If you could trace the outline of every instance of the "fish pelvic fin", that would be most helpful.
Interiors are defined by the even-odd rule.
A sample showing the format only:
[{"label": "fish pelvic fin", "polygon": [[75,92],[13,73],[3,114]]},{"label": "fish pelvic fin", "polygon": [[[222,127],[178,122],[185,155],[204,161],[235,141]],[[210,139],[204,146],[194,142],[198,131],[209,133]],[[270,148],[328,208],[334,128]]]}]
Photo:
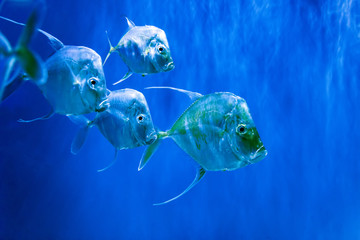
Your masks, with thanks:
[{"label": "fish pelvic fin", "polygon": [[86,138],[87,137],[89,128],[92,127],[93,122],[87,119],[85,116],[81,115],[68,115],[68,118],[74,123],[80,126],[81,127],[74,139],[71,146],[71,153],[75,155],[79,152],[85,142]]},{"label": "fish pelvic fin", "polygon": [[196,175],[193,181],[183,192],[176,196],[166,201],[159,203],[154,204],[152,205],[157,206],[165,204],[170,202],[174,200],[175,200],[183,195],[191,189],[198,183],[199,183],[201,179],[202,179],[206,172],[207,171],[203,168],[199,166],[196,171]]},{"label": "fish pelvic fin", "polygon": [[150,159],[151,157],[158,148],[163,138],[165,138],[168,136],[168,132],[163,132],[159,131],[157,134],[157,138],[151,145],[147,146],[147,147],[143,154],[138,167],[138,171],[140,171],[146,164]]},{"label": "fish pelvic fin", "polygon": [[184,93],[193,101],[194,101],[202,97],[203,95],[199,93],[181,89],[172,87],[164,86],[156,86],[152,87],[148,87],[144,89],[169,89],[177,91]]},{"label": "fish pelvic fin", "polygon": [[102,172],[108,169],[114,165],[117,159],[118,151],[117,147],[116,149],[115,147],[115,152],[113,161],[107,166],[101,169],[97,170],[97,172]]},{"label": "fish pelvic fin", "polygon": [[113,84],[114,85],[116,85],[124,81],[131,76],[132,76],[133,72],[129,69],[127,73],[118,81]]}]

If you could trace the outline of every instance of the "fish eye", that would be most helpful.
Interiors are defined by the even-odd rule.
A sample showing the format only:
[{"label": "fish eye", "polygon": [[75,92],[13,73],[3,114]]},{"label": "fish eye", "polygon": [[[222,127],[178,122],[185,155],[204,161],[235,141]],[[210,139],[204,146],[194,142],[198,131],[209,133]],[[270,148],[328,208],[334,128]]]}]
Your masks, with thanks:
[{"label": "fish eye", "polygon": [[239,124],[236,129],[236,132],[240,134],[244,134],[246,131],[246,126],[243,124]]},{"label": "fish eye", "polygon": [[159,52],[161,52],[165,49],[161,46],[158,48]]},{"label": "fish eye", "polygon": [[137,119],[138,123],[142,123],[145,119],[145,116],[142,114],[141,114],[137,116]]},{"label": "fish eye", "polygon": [[95,78],[94,77],[90,78],[88,82],[93,86],[95,86],[98,82],[99,81]]}]

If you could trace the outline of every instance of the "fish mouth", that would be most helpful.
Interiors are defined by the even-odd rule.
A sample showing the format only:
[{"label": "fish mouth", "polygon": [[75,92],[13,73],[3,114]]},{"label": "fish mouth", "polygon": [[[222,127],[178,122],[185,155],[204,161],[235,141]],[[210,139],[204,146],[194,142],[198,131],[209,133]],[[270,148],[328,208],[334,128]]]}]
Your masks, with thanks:
[{"label": "fish mouth", "polygon": [[157,134],[158,133],[154,132],[152,133],[146,137],[145,143],[146,145],[150,145],[156,141],[157,139]]},{"label": "fish mouth", "polygon": [[170,71],[174,69],[175,67],[174,62],[172,61],[170,62],[164,66],[164,70],[166,71]]},{"label": "fish mouth", "polygon": [[267,156],[268,153],[264,146],[262,145],[256,152],[251,155],[251,159],[250,161],[251,163],[255,163],[260,161]]}]

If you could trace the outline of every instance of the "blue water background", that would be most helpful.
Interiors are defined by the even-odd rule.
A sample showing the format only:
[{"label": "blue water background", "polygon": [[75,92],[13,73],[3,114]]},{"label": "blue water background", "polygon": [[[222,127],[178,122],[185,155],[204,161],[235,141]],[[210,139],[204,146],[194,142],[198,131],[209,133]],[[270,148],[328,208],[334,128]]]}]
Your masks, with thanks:
[{"label": "blue water background", "polygon": [[[71,142],[79,128],[64,116],[57,115],[49,120],[26,124],[17,122],[18,118],[30,119],[47,113],[51,108],[35,85],[29,81],[0,105],[0,239],[360,239],[360,107],[360,2],[352,0],[334,1],[259,1],[191,0],[187,1],[131,0],[113,1],[64,0],[48,2],[41,28],[57,37],[68,45],[80,45],[92,48],[104,58],[109,48],[105,33],[106,29],[114,45],[128,29],[123,16],[127,16],[138,25],[156,25],[166,32],[176,67],[173,71],[144,77],[136,75],[116,86],[111,86],[126,73],[127,68],[118,55],[112,54],[104,68],[109,89],[133,88],[143,92],[147,99],[155,125],[162,130],[169,129],[191,102],[185,95],[168,90],[144,90],[145,87],[166,85],[194,91],[204,94],[222,91],[232,92],[246,99],[257,128],[269,154],[262,162],[230,172],[209,172],[197,186],[181,198],[164,206],[152,206],[153,203],[164,201],[181,192],[192,180],[195,174],[194,161],[169,139],[165,140],[148,164],[140,173],[137,169],[144,147],[119,152],[117,163],[107,171],[100,173],[95,172],[112,161],[114,149],[96,128],[92,128],[81,152],[76,157],[70,153]],[[26,6],[10,3],[1,10],[1,15],[20,21],[25,22],[30,12]],[[45,37],[37,33],[31,45],[44,59],[52,53]],[[14,46],[23,28],[0,21],[0,28]]]}]

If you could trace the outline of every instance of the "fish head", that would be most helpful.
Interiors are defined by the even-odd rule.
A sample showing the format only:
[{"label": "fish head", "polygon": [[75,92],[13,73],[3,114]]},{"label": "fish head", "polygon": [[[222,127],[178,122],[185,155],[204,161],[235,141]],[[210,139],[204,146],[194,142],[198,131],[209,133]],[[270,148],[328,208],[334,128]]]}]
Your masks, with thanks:
[{"label": "fish head", "polygon": [[95,52],[93,50],[93,54],[88,54],[88,57],[77,63],[79,68],[78,72],[77,77],[81,83],[82,87],[81,96],[83,102],[87,107],[93,111],[102,111],[105,105],[103,103],[107,96],[108,92],[106,86],[106,82],[101,60],[100,56]]},{"label": "fish head", "polygon": [[251,116],[247,105],[244,99],[237,97],[237,103],[234,108],[231,112],[227,114],[226,119],[226,129],[229,143],[234,154],[239,160],[249,164],[255,163],[263,159],[267,155],[267,151],[264,146],[261,140],[258,132],[253,120]]},{"label": "fish head", "polygon": [[125,114],[129,119],[129,123],[131,127],[131,135],[135,138],[133,139],[137,142],[137,146],[149,145],[154,142],[157,138],[157,133],[155,130],[147,102],[143,94],[142,93],[132,89],[126,89],[128,94],[130,98],[129,104]]},{"label": "fish head", "polygon": [[149,45],[150,61],[153,66],[157,71],[158,72],[165,72],[173,70],[175,67],[173,60],[171,56],[169,45],[164,31],[160,29],[157,28],[154,36],[150,41]]}]

